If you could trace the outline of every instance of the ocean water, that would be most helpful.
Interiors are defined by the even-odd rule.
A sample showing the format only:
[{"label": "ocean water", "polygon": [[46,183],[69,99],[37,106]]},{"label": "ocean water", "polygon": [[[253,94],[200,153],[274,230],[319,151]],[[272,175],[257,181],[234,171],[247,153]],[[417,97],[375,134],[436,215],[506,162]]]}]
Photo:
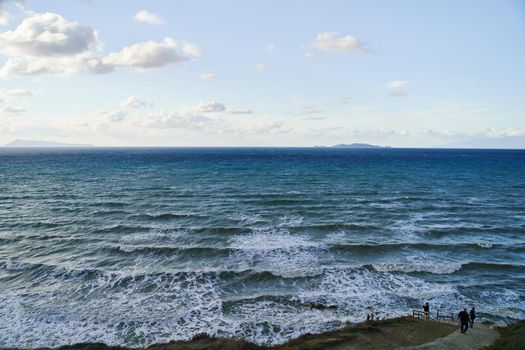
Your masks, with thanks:
[{"label": "ocean water", "polygon": [[340,327],[343,322],[361,322],[371,310],[381,317],[403,315],[429,301],[432,311],[455,312],[465,306],[476,305],[480,318],[504,322],[525,318],[525,151],[496,150],[354,149],[309,148],[300,149],[115,149],[52,150],[0,149],[0,347],[56,346],[79,342],[97,342],[135,346],[191,337],[202,332],[218,336],[240,337],[263,344],[275,344],[308,332],[319,332]]}]

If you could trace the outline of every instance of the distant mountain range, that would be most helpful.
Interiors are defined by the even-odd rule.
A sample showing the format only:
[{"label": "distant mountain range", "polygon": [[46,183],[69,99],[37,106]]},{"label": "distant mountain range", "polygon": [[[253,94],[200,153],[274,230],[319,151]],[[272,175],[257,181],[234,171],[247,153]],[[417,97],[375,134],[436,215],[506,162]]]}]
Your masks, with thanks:
[{"label": "distant mountain range", "polygon": [[353,143],[351,144],[338,144],[331,147],[334,148],[390,148],[390,146],[382,146],[374,145],[363,143]]},{"label": "distant mountain range", "polygon": [[77,148],[94,147],[93,145],[85,144],[73,144],[50,141],[25,140],[18,139],[4,145],[4,147],[19,148],[25,148],[23,147],[32,148]]}]

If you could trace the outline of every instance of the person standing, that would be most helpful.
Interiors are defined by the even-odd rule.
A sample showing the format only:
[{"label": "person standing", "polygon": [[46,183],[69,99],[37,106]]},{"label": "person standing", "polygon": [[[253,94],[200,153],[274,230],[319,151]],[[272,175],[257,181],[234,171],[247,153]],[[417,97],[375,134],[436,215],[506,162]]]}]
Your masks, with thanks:
[{"label": "person standing", "polygon": [[430,311],[429,310],[429,304],[427,301],[423,306],[424,316],[425,320],[429,320]]},{"label": "person standing", "polygon": [[470,312],[469,319],[470,317],[470,327],[473,328],[473,324],[476,317],[475,308],[476,307],[472,306]]},{"label": "person standing", "polygon": [[459,312],[458,317],[460,321],[461,325],[461,333],[466,333],[467,329],[468,331],[469,323],[469,315],[466,308],[464,308],[463,311]]}]

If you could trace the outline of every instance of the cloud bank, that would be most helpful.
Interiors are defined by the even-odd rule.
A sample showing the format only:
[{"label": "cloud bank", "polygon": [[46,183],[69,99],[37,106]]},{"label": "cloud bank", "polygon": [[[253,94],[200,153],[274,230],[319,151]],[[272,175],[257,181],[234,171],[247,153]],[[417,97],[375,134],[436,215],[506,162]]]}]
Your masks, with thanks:
[{"label": "cloud bank", "polygon": [[105,74],[121,67],[133,68],[142,71],[163,68],[169,65],[179,64],[200,56],[200,49],[197,45],[168,37],[160,42],[149,41],[137,43],[124,47],[121,51],[104,54],[99,53],[101,45],[96,31],[90,27],[74,21],[69,21],[60,15],[50,12],[45,13],[33,13],[22,21],[14,30],[0,32],[0,53],[8,56],[6,63],[0,70],[0,78],[10,78],[15,76],[49,74],[58,74],[69,75],[81,73]]}]

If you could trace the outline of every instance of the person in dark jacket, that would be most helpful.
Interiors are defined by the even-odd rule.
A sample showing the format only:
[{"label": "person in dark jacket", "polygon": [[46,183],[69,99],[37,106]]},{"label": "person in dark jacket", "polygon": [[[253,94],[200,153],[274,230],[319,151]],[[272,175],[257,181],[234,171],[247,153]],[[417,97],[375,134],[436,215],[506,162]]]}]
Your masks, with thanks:
[{"label": "person in dark jacket", "polygon": [[460,321],[461,325],[461,333],[466,333],[467,329],[468,331],[469,323],[469,315],[466,308],[464,308],[463,311],[459,312],[458,317]]},{"label": "person in dark jacket", "polygon": [[475,308],[473,305],[472,308],[471,308],[469,317],[470,319],[470,327],[473,328],[473,324],[476,317]]},{"label": "person in dark jacket", "polygon": [[425,320],[429,320],[430,311],[429,310],[429,304],[428,302],[423,305],[424,316]]}]

